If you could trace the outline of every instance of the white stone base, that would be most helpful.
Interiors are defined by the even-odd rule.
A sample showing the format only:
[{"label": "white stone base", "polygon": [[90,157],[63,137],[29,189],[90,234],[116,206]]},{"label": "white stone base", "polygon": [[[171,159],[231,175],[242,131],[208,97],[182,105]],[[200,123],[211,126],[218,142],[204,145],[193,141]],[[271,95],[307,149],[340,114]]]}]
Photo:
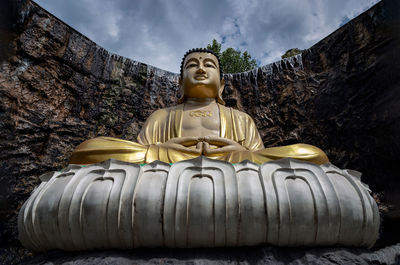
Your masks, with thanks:
[{"label": "white stone base", "polygon": [[227,162],[200,157],[195,159],[179,162],[172,165],[157,161],[144,166],[113,160],[84,167],[71,165],[62,171],[45,174],[41,178],[43,182],[36,188],[19,213],[18,227],[22,244],[27,248],[36,251],[43,251],[51,249],[80,250],[101,248],[172,247],[184,248],[197,247],[249,246],[263,244],[283,246],[372,246],[378,237],[379,223],[379,214],[377,206],[368,189],[361,181],[358,172],[339,169],[331,164],[321,166],[292,159],[283,159],[259,165],[246,161],[233,165]]}]

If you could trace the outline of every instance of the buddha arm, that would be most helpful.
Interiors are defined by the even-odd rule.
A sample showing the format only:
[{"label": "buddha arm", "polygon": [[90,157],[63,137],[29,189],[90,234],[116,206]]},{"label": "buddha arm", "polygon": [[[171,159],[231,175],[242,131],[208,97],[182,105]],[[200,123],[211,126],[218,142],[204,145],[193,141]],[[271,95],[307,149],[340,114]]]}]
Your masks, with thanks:
[{"label": "buddha arm", "polygon": [[[138,143],[109,137],[99,137],[85,141],[76,148],[72,154],[70,159],[70,163],[75,164],[89,164],[101,162],[111,158],[128,162],[139,163],[149,163],[155,160],[158,160],[170,163],[193,158],[200,155],[202,151],[197,148],[187,148],[193,144],[196,146],[197,140],[193,139],[174,137],[180,128],[175,124],[175,109],[170,108],[156,111],[149,117],[143,127],[138,137]],[[179,105],[175,108],[179,110]]]},{"label": "buddha arm", "polygon": [[240,161],[244,159],[248,159],[259,164],[269,161],[288,157],[311,162],[318,164],[323,164],[329,162],[329,160],[325,153],[320,149],[314,146],[306,144],[297,144],[285,146],[268,148],[264,148],[264,146],[258,131],[252,118],[248,115],[237,110],[232,109],[232,127],[236,129],[236,135],[238,142],[252,152],[251,154],[245,154],[244,152],[240,152],[240,154],[235,154],[228,160],[235,161]]},{"label": "buddha arm", "polygon": [[183,106],[179,105],[171,108],[157,110],[152,114],[148,118],[142,127],[137,139],[139,144],[148,145],[164,143],[173,138],[180,137],[181,125],[182,110]]},{"label": "buddha arm", "polygon": [[321,165],[322,164],[329,162],[328,158],[324,151],[323,151],[317,147],[311,145],[305,144],[295,144],[286,146],[267,148],[257,151],[255,153],[271,160],[275,160],[287,157],[306,161]]},{"label": "buddha arm", "polygon": [[125,140],[109,137],[98,137],[86,141],[79,145],[73,152],[70,159],[69,164],[89,164],[101,162],[111,158],[123,161],[135,163],[143,163],[145,158],[148,147],[137,143]]},{"label": "buddha arm", "polygon": [[220,105],[221,123],[221,135],[223,138],[232,139],[240,144],[248,150],[252,151],[259,150],[264,148],[263,142],[261,138],[254,122],[252,118],[247,114],[238,110],[221,106]]}]

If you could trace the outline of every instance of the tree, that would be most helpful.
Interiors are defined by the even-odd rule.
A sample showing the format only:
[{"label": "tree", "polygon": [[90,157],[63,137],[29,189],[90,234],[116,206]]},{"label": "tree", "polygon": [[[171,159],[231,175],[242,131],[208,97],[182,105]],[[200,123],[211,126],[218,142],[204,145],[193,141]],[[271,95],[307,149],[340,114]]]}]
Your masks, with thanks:
[{"label": "tree", "polygon": [[206,48],[209,50],[210,50],[214,52],[220,57],[221,57],[221,45],[217,40],[213,39],[212,44],[208,44]]},{"label": "tree", "polygon": [[288,50],[287,50],[284,55],[281,56],[281,60],[282,59],[294,56],[303,52],[304,51],[297,48],[293,48]]},{"label": "tree", "polygon": [[258,66],[256,62],[255,59],[252,59],[250,54],[246,51],[242,54],[240,50],[236,50],[232,48],[227,48],[225,51],[221,52],[221,44],[217,40],[213,39],[212,44],[207,44],[207,49],[208,49],[216,53],[220,58],[221,68],[224,73],[236,73],[248,71]]}]

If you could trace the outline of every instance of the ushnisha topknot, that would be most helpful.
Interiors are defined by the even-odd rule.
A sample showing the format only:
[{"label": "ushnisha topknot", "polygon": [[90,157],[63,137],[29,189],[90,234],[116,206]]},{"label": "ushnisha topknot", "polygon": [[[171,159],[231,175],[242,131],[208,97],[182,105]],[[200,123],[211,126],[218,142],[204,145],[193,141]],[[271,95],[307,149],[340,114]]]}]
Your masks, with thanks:
[{"label": "ushnisha topknot", "polygon": [[193,48],[186,52],[181,62],[180,71],[180,77],[183,78],[183,70],[184,62],[186,58],[189,54],[197,52],[204,53],[208,53],[212,54],[217,58],[219,67],[220,77],[221,81],[223,78],[223,73],[221,68],[221,64],[219,56],[214,52],[208,49],[204,48]]}]

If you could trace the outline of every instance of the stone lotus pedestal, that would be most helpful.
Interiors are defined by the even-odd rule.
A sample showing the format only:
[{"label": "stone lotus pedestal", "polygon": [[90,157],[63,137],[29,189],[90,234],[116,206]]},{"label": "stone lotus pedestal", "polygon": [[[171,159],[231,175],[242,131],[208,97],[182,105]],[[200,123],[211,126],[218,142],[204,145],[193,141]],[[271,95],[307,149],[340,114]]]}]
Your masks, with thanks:
[{"label": "stone lotus pedestal", "polygon": [[204,247],[247,246],[266,244],[282,246],[360,246],[371,247],[378,237],[379,223],[378,209],[366,186],[362,183],[358,172],[340,169],[329,163],[321,166],[292,159],[283,159],[259,165],[246,161],[236,164],[200,157],[171,165],[158,161],[142,166],[135,164],[113,160],[87,166],[70,165],[61,172],[53,172],[41,176],[42,182],[25,203],[19,214],[18,225],[21,243],[27,248],[36,251],[43,251],[51,249],[78,250],[105,248],[169,247],[174,248]]}]

